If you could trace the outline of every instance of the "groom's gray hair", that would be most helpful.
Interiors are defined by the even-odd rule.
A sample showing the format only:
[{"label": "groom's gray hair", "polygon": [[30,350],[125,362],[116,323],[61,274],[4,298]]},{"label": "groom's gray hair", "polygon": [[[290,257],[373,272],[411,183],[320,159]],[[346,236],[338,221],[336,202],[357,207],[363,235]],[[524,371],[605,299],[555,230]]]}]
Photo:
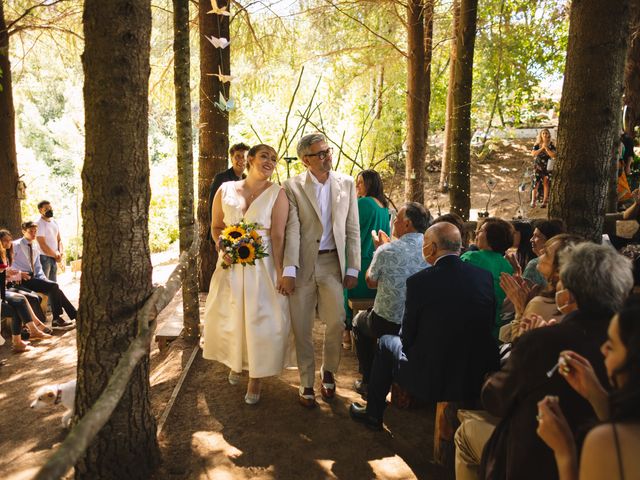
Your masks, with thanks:
[{"label": "groom's gray hair", "polygon": [[303,136],[299,141],[297,145],[297,154],[300,161],[304,156],[304,155],[308,154],[310,146],[316,143],[321,142],[326,142],[326,138],[322,133],[316,132]]}]

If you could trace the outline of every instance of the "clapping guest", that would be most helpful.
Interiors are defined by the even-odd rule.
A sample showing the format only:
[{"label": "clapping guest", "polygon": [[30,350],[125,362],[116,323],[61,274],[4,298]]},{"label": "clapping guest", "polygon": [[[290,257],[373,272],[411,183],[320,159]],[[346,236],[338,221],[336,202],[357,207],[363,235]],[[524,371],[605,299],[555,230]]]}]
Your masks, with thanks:
[{"label": "clapping guest", "polygon": [[366,281],[365,274],[371,263],[375,249],[371,233],[373,231],[380,235],[382,231],[388,237],[390,230],[388,202],[384,194],[382,178],[375,170],[364,170],[356,176],[356,191],[358,198],[358,207],[360,230],[361,256],[361,269],[358,275],[358,282],[355,288],[345,291],[346,328],[343,337],[343,347],[350,348],[351,339],[349,332],[352,326],[352,312],[348,305],[348,299],[354,299],[375,298],[376,290],[369,287]]},{"label": "clapping guest", "polygon": [[566,249],[560,256],[560,279],[564,287],[558,300],[561,305],[564,296],[571,294],[579,308],[565,317],[561,323],[527,332],[514,345],[503,369],[489,377],[482,390],[482,404],[491,415],[501,418],[483,455],[484,466],[508,479],[557,479],[557,472],[553,455],[536,434],[538,403],[546,394],[561,397],[570,429],[575,436],[594,420],[594,413],[589,403],[572,389],[553,368],[562,350],[572,350],[590,361],[594,366],[596,374],[601,381],[606,379],[600,346],[605,341],[608,323],[613,313],[621,308],[633,285],[631,262],[609,247],[588,243],[584,243]]},{"label": "clapping guest", "polygon": [[468,251],[461,255],[461,260],[470,263],[490,272],[494,282],[494,289],[496,301],[496,307],[493,336],[497,339],[500,326],[500,316],[502,304],[505,298],[505,294],[500,284],[500,275],[504,272],[512,274],[514,269],[504,256],[507,250],[513,243],[513,228],[507,221],[494,217],[489,217],[479,225],[476,235],[476,244],[479,250],[475,251]]},{"label": "clapping guest", "polygon": [[560,480],[582,480],[606,478],[612,480],[619,480],[640,478],[640,458],[636,455],[640,440],[640,304],[636,297],[626,303],[620,313],[612,318],[608,331],[608,339],[602,346],[606,370],[613,392],[610,396],[598,379],[589,360],[573,351],[564,351],[560,354],[563,364],[558,371],[575,391],[588,400],[601,421],[605,422],[592,430],[586,437],[582,450],[579,469],[576,442],[562,410],[566,408],[563,398],[546,396],[538,405],[538,434],[554,452]]},{"label": "clapping guest", "polygon": [[558,219],[552,219],[548,220],[540,220],[535,222],[533,234],[530,240],[533,251],[536,257],[529,261],[522,273],[522,277],[533,284],[538,285],[542,288],[546,287],[547,283],[543,275],[538,271],[537,266],[541,253],[546,241],[550,239],[554,236],[566,232],[566,226],[562,220]]},{"label": "clapping guest", "polygon": [[555,300],[556,288],[559,281],[559,254],[568,247],[579,243],[584,240],[579,236],[567,234],[561,234],[553,237],[545,243],[545,247],[542,249],[537,266],[538,270],[545,278],[547,282],[547,286],[543,292],[531,299],[531,288],[526,282],[517,276],[505,273],[501,274],[500,284],[504,291],[508,300],[513,304],[515,311],[515,319],[501,328],[499,339],[504,342],[511,342],[520,335],[524,319],[537,322],[540,318],[547,321],[551,320],[560,321],[566,312],[558,311]]},{"label": "clapping guest", "polygon": [[521,275],[523,269],[536,255],[533,251],[530,240],[533,235],[533,226],[529,221],[521,220],[514,220],[510,222],[514,228],[513,245],[509,252],[504,256],[512,264],[515,274]]},{"label": "clapping guest", "polygon": [[420,203],[410,202],[402,206],[394,221],[393,233],[396,240],[392,241],[381,233],[374,239],[375,253],[366,273],[367,284],[376,294],[373,308],[359,313],[353,320],[353,327],[360,372],[363,379],[355,381],[355,388],[361,395],[366,396],[371,368],[378,338],[384,335],[397,335],[400,330],[405,304],[407,278],[428,266],[422,255],[423,239],[424,233],[429,225],[430,214]]}]

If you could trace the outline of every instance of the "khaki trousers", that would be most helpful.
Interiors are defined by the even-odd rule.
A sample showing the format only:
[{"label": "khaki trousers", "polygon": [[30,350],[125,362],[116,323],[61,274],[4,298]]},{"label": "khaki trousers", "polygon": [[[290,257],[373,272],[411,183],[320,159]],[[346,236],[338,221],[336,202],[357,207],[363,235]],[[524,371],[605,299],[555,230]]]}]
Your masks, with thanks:
[{"label": "khaki trousers", "polygon": [[479,468],[483,450],[490,437],[499,421],[499,419],[482,410],[458,410],[458,417],[461,423],[460,427],[456,430],[454,438],[455,448],[455,475],[456,480],[479,480]]},{"label": "khaki trousers", "polygon": [[310,280],[301,284],[297,284],[294,293],[289,297],[290,303],[291,319],[295,340],[296,352],[301,384],[301,388],[312,388],[315,380],[315,363],[313,343],[313,327],[316,314],[316,305],[319,319],[326,325],[323,346],[323,357],[322,370],[337,373],[340,360],[342,333],[345,327],[345,316],[342,277],[337,252],[318,255],[316,262],[314,272]]}]

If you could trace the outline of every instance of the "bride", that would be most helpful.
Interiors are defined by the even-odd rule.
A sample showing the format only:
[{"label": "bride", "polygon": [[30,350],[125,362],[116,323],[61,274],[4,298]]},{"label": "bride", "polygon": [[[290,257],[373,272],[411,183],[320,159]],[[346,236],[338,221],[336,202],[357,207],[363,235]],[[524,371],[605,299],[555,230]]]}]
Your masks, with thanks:
[{"label": "bride", "polygon": [[205,304],[204,325],[203,357],[210,360],[217,360],[230,368],[228,380],[233,385],[239,384],[242,370],[248,370],[249,376],[245,400],[249,404],[256,404],[260,399],[261,378],[280,374],[284,367],[290,327],[288,299],[276,292],[282,276],[285,229],[288,217],[289,205],[284,189],[269,180],[276,166],[277,156],[275,150],[268,145],[260,144],[251,148],[248,153],[248,174],[245,180],[223,183],[215,195],[212,211],[212,235],[216,242],[216,250],[220,248],[220,236],[225,227],[242,221],[259,225],[262,242],[268,256],[255,261],[255,265],[246,266],[235,264],[226,269],[222,269],[223,255],[219,255],[217,267],[212,277],[208,296]]}]

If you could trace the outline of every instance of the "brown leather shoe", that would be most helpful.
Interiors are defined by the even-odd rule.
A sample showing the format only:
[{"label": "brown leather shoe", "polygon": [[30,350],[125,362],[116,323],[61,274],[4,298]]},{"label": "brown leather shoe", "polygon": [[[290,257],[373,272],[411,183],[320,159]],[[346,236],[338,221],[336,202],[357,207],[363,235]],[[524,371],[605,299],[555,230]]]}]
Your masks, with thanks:
[{"label": "brown leather shoe", "polygon": [[321,374],[321,393],[323,400],[327,401],[331,401],[335,397],[335,393],[336,387],[335,380],[331,372],[326,372],[321,369],[320,376]]},{"label": "brown leather shoe", "polygon": [[317,404],[315,399],[315,395],[312,389],[305,389],[299,393],[299,403],[303,406],[307,408],[314,408]]}]

